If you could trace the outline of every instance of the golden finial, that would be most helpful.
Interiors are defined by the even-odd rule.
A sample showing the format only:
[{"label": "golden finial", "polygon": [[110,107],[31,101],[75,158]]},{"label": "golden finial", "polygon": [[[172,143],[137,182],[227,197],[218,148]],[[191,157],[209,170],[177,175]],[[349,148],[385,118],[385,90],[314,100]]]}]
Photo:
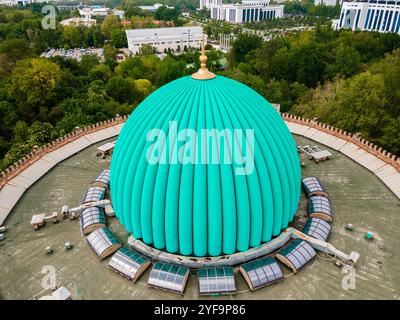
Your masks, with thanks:
[{"label": "golden finial", "polygon": [[212,79],[216,77],[216,75],[208,70],[206,67],[207,57],[205,53],[205,48],[204,33],[202,33],[202,52],[200,58],[199,57],[200,63],[200,68],[196,73],[192,74],[192,78],[197,80],[201,80]]}]

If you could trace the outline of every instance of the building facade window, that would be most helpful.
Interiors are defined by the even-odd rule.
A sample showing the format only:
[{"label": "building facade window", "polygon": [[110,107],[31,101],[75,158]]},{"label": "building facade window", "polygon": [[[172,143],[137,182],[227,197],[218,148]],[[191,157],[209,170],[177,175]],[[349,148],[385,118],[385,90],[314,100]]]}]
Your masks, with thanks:
[{"label": "building facade window", "polygon": [[396,24],[398,17],[399,13],[397,10],[394,15],[394,17],[392,25],[391,32],[394,32],[396,28]]},{"label": "building facade window", "polygon": [[380,12],[380,10],[377,10],[376,13],[374,23],[372,29],[372,30],[376,30],[377,23],[379,18]]},{"label": "building facade window", "polygon": [[357,10],[357,13],[355,23],[354,28],[357,28],[358,26],[360,16],[361,12],[361,9]]},{"label": "building facade window", "polygon": [[230,9],[229,12],[229,21],[231,22],[235,22],[236,18],[236,11],[234,9]]},{"label": "building facade window", "polygon": [[377,12],[373,9],[371,13],[371,17],[368,25],[368,29],[370,30],[372,26],[372,23],[375,17],[375,12]]},{"label": "building facade window", "polygon": [[370,17],[371,11],[371,9],[368,9],[367,14],[364,25],[364,28],[367,28]]},{"label": "building facade window", "polygon": [[380,12],[379,19],[377,24],[377,28],[374,30],[379,31],[381,29],[381,25],[382,19],[384,12],[384,10],[381,10]]},{"label": "building facade window", "polygon": [[398,33],[400,28],[400,12],[398,15],[397,22],[396,31],[394,32]]}]

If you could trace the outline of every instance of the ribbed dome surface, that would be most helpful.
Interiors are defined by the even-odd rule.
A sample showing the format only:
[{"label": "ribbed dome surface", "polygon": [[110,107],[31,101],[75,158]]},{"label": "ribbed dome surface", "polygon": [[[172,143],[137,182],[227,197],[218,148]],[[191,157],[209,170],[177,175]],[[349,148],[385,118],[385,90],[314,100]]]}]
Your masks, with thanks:
[{"label": "ribbed dome surface", "polygon": [[[252,89],[236,81],[221,76],[208,80],[195,80],[188,76],[176,80],[158,89],[144,100],[135,110],[125,124],[117,140],[111,163],[111,195],[114,208],[120,221],[133,236],[156,248],[183,255],[214,256],[247,250],[268,241],[286,228],[296,212],[300,194],[300,165],[295,143],[288,129],[280,116],[266,100]],[[235,174],[235,164],[151,164],[147,161],[146,152],[153,143],[145,139],[150,129],[160,128],[170,136],[169,127],[171,121],[177,121],[178,131],[189,128],[199,132],[203,129],[254,129],[254,171],[248,175]]]}]

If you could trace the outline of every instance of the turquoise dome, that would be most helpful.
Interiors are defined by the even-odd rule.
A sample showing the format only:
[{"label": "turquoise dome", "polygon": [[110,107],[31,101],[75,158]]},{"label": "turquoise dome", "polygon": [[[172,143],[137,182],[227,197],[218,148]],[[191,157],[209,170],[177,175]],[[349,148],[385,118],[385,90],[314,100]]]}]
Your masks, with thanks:
[{"label": "turquoise dome", "polygon": [[[214,256],[242,251],[258,246],[276,236],[292,221],[299,202],[301,181],[300,164],[295,143],[286,125],[280,116],[262,96],[242,83],[220,76],[206,80],[196,80],[188,76],[171,82],[152,93],[134,110],[123,127],[116,143],[111,162],[111,179],[110,183],[112,204],[119,220],[134,237],[158,249],[183,255]],[[245,133],[253,129],[254,137],[253,147],[234,133],[231,144],[223,145],[223,150],[232,161],[217,163],[171,161],[155,163],[149,161],[148,154],[166,154],[180,150],[189,134],[182,129],[191,129],[201,137],[202,129],[241,130]],[[233,148],[254,159],[254,169],[246,174],[238,174],[237,168],[246,165],[233,161]],[[212,149],[203,148],[206,139],[196,144],[199,151],[193,155],[195,159],[212,157]],[[149,141],[149,131],[156,128],[165,133],[167,140],[162,140],[159,136]],[[188,148],[178,155],[181,161]],[[172,131],[171,125],[177,123],[177,131]],[[210,145],[219,139],[211,137]],[[156,150],[155,141],[161,147]],[[176,139],[178,134],[183,140]]]}]

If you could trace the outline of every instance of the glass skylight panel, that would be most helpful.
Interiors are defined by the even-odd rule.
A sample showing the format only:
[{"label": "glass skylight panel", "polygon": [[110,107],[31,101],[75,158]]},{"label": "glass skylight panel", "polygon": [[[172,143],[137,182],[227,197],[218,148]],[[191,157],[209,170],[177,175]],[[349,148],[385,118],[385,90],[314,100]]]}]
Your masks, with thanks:
[{"label": "glass skylight panel", "polygon": [[86,234],[94,230],[96,226],[103,227],[106,225],[106,220],[105,218],[103,209],[98,207],[91,207],[85,209],[81,211],[80,216],[80,222],[81,232],[85,234]]},{"label": "glass skylight panel", "polygon": [[161,289],[183,294],[188,276],[189,276],[189,269],[186,267],[175,265],[158,262],[152,268],[148,281],[148,285]]},{"label": "glass skylight panel", "polygon": [[120,273],[126,277],[131,280],[136,280],[147,268],[150,264],[149,259],[138,253],[126,247],[122,247],[113,255],[108,264],[111,268]]},{"label": "glass skylight panel", "polygon": [[313,194],[327,194],[325,189],[324,187],[318,178],[314,177],[307,177],[302,179],[302,183],[304,188],[307,195],[308,196],[312,195]]},{"label": "glass skylight panel", "polygon": [[198,270],[199,282],[199,290],[201,295],[222,294],[236,293],[236,288],[234,274],[232,267],[217,267],[215,268],[204,268]]},{"label": "glass skylight panel", "polygon": [[311,196],[309,200],[309,204],[308,208],[309,214],[311,214],[317,212],[324,213],[329,215],[332,216],[333,214],[330,201],[327,197],[321,196]]},{"label": "glass skylight panel", "polygon": [[108,228],[104,227],[94,231],[87,236],[87,240],[93,249],[99,257],[103,259],[121,247],[120,241],[116,237]]},{"label": "glass skylight panel", "polygon": [[99,184],[102,186],[107,187],[109,186],[110,178],[110,171],[109,169],[105,169],[92,183],[92,185],[96,185]]},{"label": "glass skylight panel", "polygon": [[286,264],[290,267],[295,271],[297,271],[314,258],[316,254],[315,250],[306,242],[300,239],[296,239],[289,244],[278,252],[276,256],[278,260]]},{"label": "glass skylight panel", "polygon": [[104,199],[105,193],[105,188],[101,187],[90,187],[86,192],[83,199],[82,204],[84,204],[90,202],[94,202],[99,201]]},{"label": "glass skylight panel", "polygon": [[254,290],[273,283],[282,279],[283,279],[283,274],[278,264],[274,258],[270,257],[265,257],[244,264],[240,266],[240,270],[246,281],[251,289]]},{"label": "glass skylight panel", "polygon": [[330,233],[331,229],[331,225],[327,222],[321,219],[317,218],[309,218],[302,231],[306,234],[312,237],[322,241],[326,241]]}]

